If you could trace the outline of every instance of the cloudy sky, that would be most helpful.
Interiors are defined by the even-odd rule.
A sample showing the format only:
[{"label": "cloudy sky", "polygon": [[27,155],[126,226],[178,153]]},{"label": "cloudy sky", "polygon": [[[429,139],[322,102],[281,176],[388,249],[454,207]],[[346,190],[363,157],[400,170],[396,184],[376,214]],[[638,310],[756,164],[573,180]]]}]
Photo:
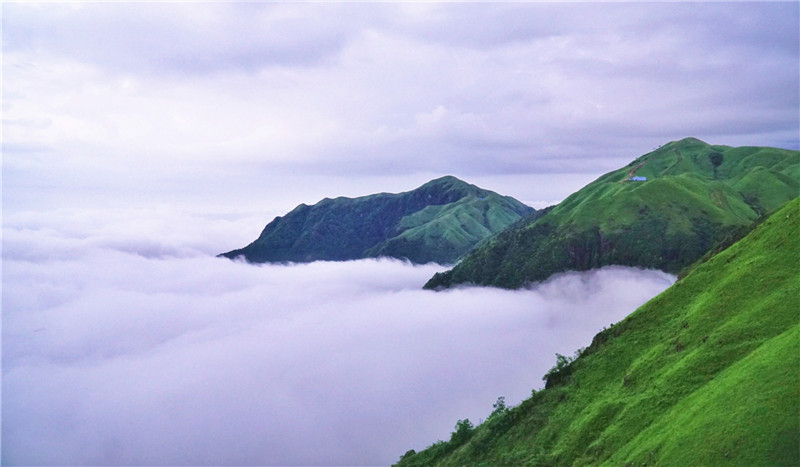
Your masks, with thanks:
[{"label": "cloudy sky", "polygon": [[476,288],[437,293],[418,290],[439,265],[416,266],[390,261],[256,267],[213,257],[252,241],[271,218],[324,197],[406,191],[447,173],[538,207],[557,202],[586,183],[667,142],[692,135],[714,144],[798,147],[800,121],[800,7],[797,2],[719,3],[212,3],[24,3],[2,2],[2,464],[133,465],[388,465],[406,450],[447,438],[458,418],[485,419],[498,395],[516,404],[538,386],[557,352],[567,354],[589,343],[593,334],[667,287],[674,278],[657,272],[615,268],[557,278],[533,290],[511,292]]},{"label": "cloudy sky", "polygon": [[798,2],[712,3],[464,3],[138,3],[3,3],[3,142],[4,202],[8,207],[52,204],[56,192],[62,203],[78,202],[77,198],[140,199],[144,204],[169,198],[222,206],[275,203],[280,211],[330,195],[354,195],[411,189],[438,175],[450,173],[533,204],[556,201],[600,175],[670,141],[693,135],[713,144],[799,147]]}]

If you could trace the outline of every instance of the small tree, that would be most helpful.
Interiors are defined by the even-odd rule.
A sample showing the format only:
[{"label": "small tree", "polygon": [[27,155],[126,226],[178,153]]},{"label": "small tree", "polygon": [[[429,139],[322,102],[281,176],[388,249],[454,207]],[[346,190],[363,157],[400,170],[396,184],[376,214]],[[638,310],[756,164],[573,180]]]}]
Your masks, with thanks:
[{"label": "small tree", "polygon": [[575,358],[566,357],[556,352],[556,365],[549,370],[542,378],[545,382],[545,388],[549,388],[563,381],[566,377],[570,375],[572,370],[571,365]]},{"label": "small tree", "polygon": [[506,405],[504,396],[500,396],[497,400],[493,405],[493,410],[488,419],[498,416],[503,415],[508,409]]},{"label": "small tree", "polygon": [[465,442],[471,437],[474,427],[472,423],[467,419],[462,420],[458,420],[455,426],[455,431],[451,435],[450,443],[457,445],[463,444]]},{"label": "small tree", "polygon": [[411,457],[416,455],[416,451],[414,449],[410,449],[404,454],[400,457],[400,461],[402,461],[410,458]]}]

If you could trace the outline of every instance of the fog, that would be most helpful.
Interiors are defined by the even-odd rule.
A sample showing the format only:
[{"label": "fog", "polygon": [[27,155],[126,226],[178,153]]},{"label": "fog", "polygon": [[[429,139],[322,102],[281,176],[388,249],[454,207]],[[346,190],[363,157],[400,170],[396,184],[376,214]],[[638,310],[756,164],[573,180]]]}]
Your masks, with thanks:
[{"label": "fog", "polygon": [[3,332],[2,455],[3,464],[98,465],[389,465],[409,449],[420,449],[449,435],[458,419],[485,420],[499,395],[515,405],[542,386],[541,376],[555,363],[554,353],[570,354],[589,343],[597,330],[619,320],[672,283],[673,277],[660,272],[613,267],[587,273],[562,275],[523,292],[471,287],[438,293],[420,290],[427,278],[444,267],[437,265],[416,266],[390,259],[294,265],[253,265],[213,257],[213,243],[242,226],[224,219],[180,218],[170,225],[164,221],[171,213],[129,211],[114,214],[86,211],[15,214],[5,220],[3,262]]}]

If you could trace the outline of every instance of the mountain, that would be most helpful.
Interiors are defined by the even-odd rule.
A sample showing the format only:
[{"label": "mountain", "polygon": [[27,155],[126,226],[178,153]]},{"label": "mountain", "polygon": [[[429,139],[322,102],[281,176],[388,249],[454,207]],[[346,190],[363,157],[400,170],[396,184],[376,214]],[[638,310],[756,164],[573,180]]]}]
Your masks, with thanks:
[{"label": "mountain", "polygon": [[684,278],[620,322],[597,334],[589,347],[576,352],[576,359],[558,356],[556,364],[545,376],[546,386],[516,407],[508,408],[498,402],[488,420],[474,429],[468,420],[459,420],[449,442],[437,442],[421,452],[408,451],[397,466],[636,466],[745,465],[796,466],[800,461],[800,334],[800,275],[800,199],[795,199],[768,218],[743,239],[705,261],[695,264]]},{"label": "mountain", "polygon": [[547,212],[531,216],[489,240],[464,257],[453,269],[436,275],[424,286],[429,289],[444,288],[463,283],[510,288],[517,288],[567,270],[586,270],[612,264],[650,268],[676,273],[699,258],[713,245],[732,232],[800,194],[800,152],[766,147],[734,147],[710,145],[694,138],[686,138],[666,145],[633,161],[627,166],[604,175],[570,196]]},{"label": "mountain", "polygon": [[308,262],[318,260],[347,260],[383,256],[407,259],[415,263],[437,262],[443,264],[451,264],[481,241],[535,210],[515,200],[467,183],[451,176],[446,176],[427,183],[412,191],[396,194],[381,193],[357,198],[327,198],[312,206],[301,204],[283,217],[278,217],[268,224],[256,240],[244,248],[221,254],[228,258],[243,256],[248,262]]}]

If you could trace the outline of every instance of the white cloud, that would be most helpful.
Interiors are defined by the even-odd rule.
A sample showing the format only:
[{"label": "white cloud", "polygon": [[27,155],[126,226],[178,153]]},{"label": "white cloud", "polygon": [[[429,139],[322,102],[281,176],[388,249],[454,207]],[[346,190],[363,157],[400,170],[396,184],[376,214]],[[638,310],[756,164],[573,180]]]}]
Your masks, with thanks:
[{"label": "white cloud", "polygon": [[465,175],[552,173],[600,173],[614,169],[662,143],[692,135],[713,143],[798,146],[798,84],[795,5],[775,3],[763,7],[745,4],[571,5],[543,4],[486,5],[254,4],[135,4],[34,7],[15,3],[4,9],[4,165],[7,170],[28,169],[18,177],[46,176],[46,186],[78,179],[85,185],[133,181],[148,189],[175,182],[175,177],[239,178],[242,191],[258,189],[248,178],[252,172],[333,174],[357,177],[459,172]]},{"label": "white cloud", "polygon": [[[616,268],[556,278],[530,291],[508,291],[475,288],[436,293],[419,289],[439,266],[413,266],[389,260],[283,266],[255,266],[212,257],[196,248],[174,255],[147,257],[133,253],[145,246],[157,251],[174,249],[174,240],[135,237],[163,227],[139,211],[108,220],[72,213],[75,224],[58,227],[52,216],[17,218],[5,228],[3,298],[3,464],[282,465],[386,465],[406,451],[448,436],[457,418],[485,419],[500,394],[515,404],[542,385],[541,377],[554,362],[554,352],[568,353],[588,344],[595,331],[619,319],[670,284],[673,278],[662,273]],[[207,219],[185,220],[179,235],[190,246],[203,234],[192,228],[203,224],[224,232]],[[137,247],[109,241],[117,233]],[[139,230],[120,234],[140,222]]]}]

